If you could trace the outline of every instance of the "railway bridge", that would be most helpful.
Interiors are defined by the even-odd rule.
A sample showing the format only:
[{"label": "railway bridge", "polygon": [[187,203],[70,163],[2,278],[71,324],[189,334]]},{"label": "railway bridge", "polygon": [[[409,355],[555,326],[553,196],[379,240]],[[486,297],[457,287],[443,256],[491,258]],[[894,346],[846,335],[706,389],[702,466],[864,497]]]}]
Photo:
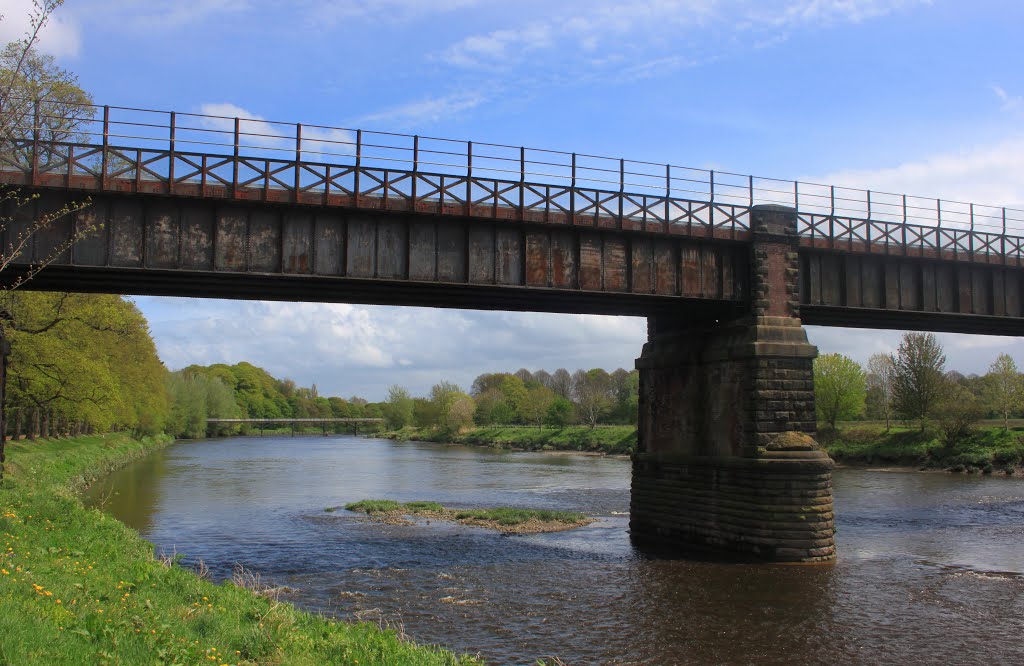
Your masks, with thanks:
[{"label": "railway bridge", "polygon": [[[25,288],[109,293],[356,303],[645,316],[649,338],[637,362],[640,378],[638,452],[634,455],[630,530],[637,541],[684,550],[703,548],[738,552],[772,561],[827,562],[835,558],[830,460],[817,445],[812,365],[817,349],[808,343],[803,324],[1020,335],[1024,330],[1024,211],[573,153],[341,128],[102,106],[77,108],[58,116],[38,102],[22,105],[13,133],[0,139],[0,183],[38,197],[21,206],[8,197],[3,241],[7,285],[49,262]],[[30,235],[35,220],[61,210],[49,226]]]}]

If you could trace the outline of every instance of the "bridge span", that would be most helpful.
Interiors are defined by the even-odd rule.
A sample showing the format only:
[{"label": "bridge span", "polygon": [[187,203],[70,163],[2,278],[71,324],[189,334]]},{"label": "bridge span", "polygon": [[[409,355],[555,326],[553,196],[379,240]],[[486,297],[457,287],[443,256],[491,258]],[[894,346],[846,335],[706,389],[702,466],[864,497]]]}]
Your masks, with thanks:
[{"label": "bridge span", "polygon": [[817,350],[807,342],[802,323],[1016,335],[1024,333],[1024,211],[587,155],[349,129],[110,107],[84,107],[68,117],[52,118],[39,103],[23,106],[14,135],[0,140],[0,181],[39,198],[19,208],[8,199],[3,244],[7,258],[39,217],[89,196],[90,203],[41,230],[2,274],[8,283],[37,263],[53,259],[26,287],[36,289],[209,297],[351,302],[442,307],[635,315],[648,317],[649,340],[637,362],[641,375],[638,453],[634,457],[632,532],[637,541],[738,551],[775,561],[825,562],[834,559],[831,460],[816,444],[812,362]]}]

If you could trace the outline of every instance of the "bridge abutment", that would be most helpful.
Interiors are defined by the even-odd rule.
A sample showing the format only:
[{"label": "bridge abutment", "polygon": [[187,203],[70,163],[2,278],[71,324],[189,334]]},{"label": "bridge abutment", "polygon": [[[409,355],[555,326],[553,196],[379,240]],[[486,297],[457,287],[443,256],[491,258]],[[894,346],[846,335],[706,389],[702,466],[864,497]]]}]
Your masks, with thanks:
[{"label": "bridge abutment", "polygon": [[681,317],[650,317],[649,340],[636,364],[640,372],[638,447],[633,463],[631,533],[637,542],[686,551],[695,549],[729,551],[771,561],[792,562],[825,562],[835,558],[831,481],[832,460],[817,446],[813,380],[814,346],[809,343],[798,316],[799,302],[795,212],[779,207],[757,207],[752,217],[751,301],[749,314],[731,322],[690,322]]}]

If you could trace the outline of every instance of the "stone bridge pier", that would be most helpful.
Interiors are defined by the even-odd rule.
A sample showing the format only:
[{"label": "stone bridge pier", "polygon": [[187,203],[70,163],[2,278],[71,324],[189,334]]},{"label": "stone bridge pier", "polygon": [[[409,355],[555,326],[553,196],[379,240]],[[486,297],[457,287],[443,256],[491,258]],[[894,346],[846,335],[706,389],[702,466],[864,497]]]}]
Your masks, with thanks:
[{"label": "stone bridge pier", "polygon": [[633,459],[630,530],[635,543],[680,552],[711,550],[778,562],[811,563],[832,561],[835,557],[831,479],[832,461],[817,445],[812,363],[818,351],[808,341],[799,317],[799,269],[795,210],[777,206],[757,206],[752,212],[750,306],[746,315],[731,321],[688,320],[686,315],[649,317],[649,338],[636,365],[640,372],[638,450]]}]

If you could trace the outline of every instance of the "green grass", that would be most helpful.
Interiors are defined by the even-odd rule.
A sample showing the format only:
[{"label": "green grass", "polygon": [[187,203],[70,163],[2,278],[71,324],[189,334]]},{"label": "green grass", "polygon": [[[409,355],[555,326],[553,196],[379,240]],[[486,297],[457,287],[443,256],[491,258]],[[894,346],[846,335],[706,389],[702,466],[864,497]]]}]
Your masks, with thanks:
[{"label": "green grass", "polygon": [[301,611],[288,604],[232,584],[215,585],[178,566],[154,559],[153,547],[132,530],[98,510],[86,509],[74,493],[109,471],[165,443],[160,440],[135,441],[124,434],[9,444],[8,475],[0,489],[0,663],[5,664],[350,664],[453,664],[478,662],[440,649],[416,646],[374,625],[339,622]]},{"label": "green grass", "polygon": [[583,523],[587,518],[583,513],[551,510],[542,510],[520,509],[505,507],[456,511],[455,518],[459,520],[470,519],[488,521],[492,521],[505,526],[517,525],[531,521],[552,522],[571,524]]},{"label": "green grass", "polygon": [[834,433],[821,433],[819,437],[829,454],[838,462],[875,465],[880,464],[908,465],[932,468],[953,469],[957,471],[986,471],[1013,470],[1024,465],[1024,431],[1017,429],[1004,430],[1000,427],[983,426],[951,446],[945,445],[934,430],[922,431],[916,427],[893,426],[887,433],[883,424],[859,424],[849,423]]},{"label": "green grass", "polygon": [[463,433],[452,433],[426,428],[407,428],[380,434],[391,439],[428,441],[532,450],[558,450],[592,452],[625,455],[633,453],[636,448],[636,427],[632,425],[615,425],[592,428],[585,426],[570,426],[539,429],[533,426],[487,426],[475,428]]},{"label": "green grass", "polygon": [[402,504],[396,501],[390,500],[363,500],[345,505],[345,509],[350,511],[366,513],[371,515],[375,514],[395,512],[402,509]]},{"label": "green grass", "polygon": [[589,522],[585,513],[501,507],[482,509],[453,509],[447,508],[436,502],[420,501],[401,503],[391,500],[378,500],[363,500],[345,505],[346,510],[374,515],[397,513],[402,514],[430,513],[438,517],[458,521],[473,521],[492,522],[502,526],[513,526],[533,521],[574,525]]}]

